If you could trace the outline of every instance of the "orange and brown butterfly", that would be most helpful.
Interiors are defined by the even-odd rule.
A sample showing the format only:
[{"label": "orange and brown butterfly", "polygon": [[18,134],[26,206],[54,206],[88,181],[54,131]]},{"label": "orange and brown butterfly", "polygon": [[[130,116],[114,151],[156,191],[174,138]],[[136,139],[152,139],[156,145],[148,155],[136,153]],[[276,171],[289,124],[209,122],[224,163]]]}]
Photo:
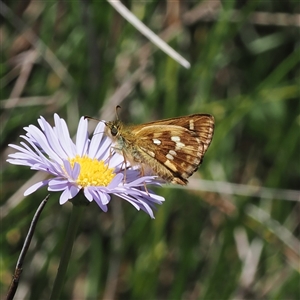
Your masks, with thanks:
[{"label": "orange and brown butterfly", "polygon": [[129,161],[131,165],[139,165],[143,175],[145,170],[149,169],[165,181],[182,185],[186,185],[190,176],[198,169],[211,142],[214,131],[214,117],[208,114],[194,114],[190,115],[151,122],[139,125],[125,125],[118,119],[114,121],[106,122],[108,134],[114,142],[114,149],[124,156],[125,162]]}]

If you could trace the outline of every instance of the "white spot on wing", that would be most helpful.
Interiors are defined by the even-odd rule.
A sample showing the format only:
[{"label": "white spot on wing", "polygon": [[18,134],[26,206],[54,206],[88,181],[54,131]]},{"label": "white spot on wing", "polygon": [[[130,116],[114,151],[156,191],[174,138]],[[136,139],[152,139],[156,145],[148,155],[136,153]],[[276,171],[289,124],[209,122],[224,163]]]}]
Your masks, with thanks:
[{"label": "white spot on wing", "polygon": [[174,157],[170,154],[169,153],[166,155],[166,159],[167,158],[170,160],[174,160]]},{"label": "white spot on wing", "polygon": [[171,140],[177,143],[178,142],[180,142],[180,137],[178,136],[173,136],[172,135]]},{"label": "white spot on wing", "polygon": [[189,120],[189,128],[190,130],[194,130],[194,122],[191,118],[191,120]]},{"label": "white spot on wing", "polygon": [[176,156],[177,155],[176,151],[172,150],[169,150],[169,154],[173,156]]},{"label": "white spot on wing", "polygon": [[184,146],[185,148],[185,144],[180,142],[176,142],[175,149],[176,151],[181,150]]},{"label": "white spot on wing", "polygon": [[185,148],[185,144],[179,141],[181,140],[179,136],[172,136],[171,139],[174,143],[175,141],[175,150],[181,150],[184,146]]},{"label": "white spot on wing", "polygon": [[153,143],[157,145],[160,145],[161,143],[162,142],[158,139],[153,139]]},{"label": "white spot on wing", "polygon": [[164,163],[168,168],[176,172],[177,170],[176,166],[172,163],[171,164],[170,160],[166,160]]}]

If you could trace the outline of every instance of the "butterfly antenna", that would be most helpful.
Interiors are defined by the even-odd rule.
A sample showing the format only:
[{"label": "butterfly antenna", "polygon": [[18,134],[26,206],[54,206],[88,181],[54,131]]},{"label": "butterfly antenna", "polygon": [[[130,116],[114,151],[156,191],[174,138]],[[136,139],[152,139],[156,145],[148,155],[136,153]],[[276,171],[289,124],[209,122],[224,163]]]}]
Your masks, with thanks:
[{"label": "butterfly antenna", "polygon": [[100,120],[96,118],[85,115],[84,118],[85,119],[93,120],[99,122],[101,122],[106,123],[102,120]]},{"label": "butterfly antenna", "polygon": [[116,119],[119,120],[118,110],[121,109],[121,106],[117,105],[115,111],[116,109]]}]

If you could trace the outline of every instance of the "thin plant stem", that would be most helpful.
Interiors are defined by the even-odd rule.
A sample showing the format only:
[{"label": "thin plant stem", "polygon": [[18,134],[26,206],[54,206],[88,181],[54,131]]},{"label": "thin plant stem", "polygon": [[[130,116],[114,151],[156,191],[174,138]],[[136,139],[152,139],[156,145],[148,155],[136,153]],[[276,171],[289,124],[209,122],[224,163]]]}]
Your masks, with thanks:
[{"label": "thin plant stem", "polygon": [[17,289],[21,274],[23,270],[23,263],[33,236],[39,217],[48,200],[50,195],[47,195],[45,199],[42,201],[37,210],[33,218],[27,235],[24,243],[18,260],[17,263],[14,275],[7,295],[6,300],[11,300],[13,299]]},{"label": "thin plant stem", "polygon": [[78,228],[85,209],[87,205],[87,201],[81,201],[77,199],[81,196],[75,198],[72,202],[73,206],[70,219],[68,226],[63,249],[61,258],[57,274],[52,291],[50,298],[50,300],[55,300],[59,299],[65,282],[65,277],[72,251],[73,246]]}]

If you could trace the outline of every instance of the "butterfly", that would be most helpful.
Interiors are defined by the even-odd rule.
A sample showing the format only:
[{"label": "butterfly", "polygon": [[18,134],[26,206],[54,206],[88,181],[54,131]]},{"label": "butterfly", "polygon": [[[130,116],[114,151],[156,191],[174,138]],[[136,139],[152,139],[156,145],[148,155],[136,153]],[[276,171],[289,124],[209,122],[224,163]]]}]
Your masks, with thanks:
[{"label": "butterfly", "polygon": [[124,156],[124,161],[128,162],[132,165],[138,165],[143,173],[145,169],[150,169],[152,173],[157,175],[164,180],[175,184],[186,185],[190,176],[196,171],[202,162],[205,154],[212,140],[214,129],[214,116],[207,114],[194,114],[191,115],[160,120],[138,125],[124,125],[118,118],[114,121],[105,122],[108,134],[113,141],[115,150]]}]

